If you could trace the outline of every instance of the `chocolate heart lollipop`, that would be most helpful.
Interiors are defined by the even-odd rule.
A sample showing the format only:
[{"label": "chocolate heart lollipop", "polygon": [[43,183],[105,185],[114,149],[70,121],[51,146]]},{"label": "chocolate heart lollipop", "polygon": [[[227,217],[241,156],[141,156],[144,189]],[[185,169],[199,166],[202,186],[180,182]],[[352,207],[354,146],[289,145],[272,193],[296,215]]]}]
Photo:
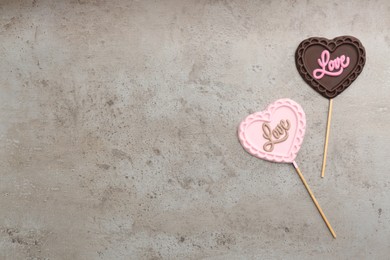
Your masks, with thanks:
[{"label": "chocolate heart lollipop", "polygon": [[315,90],[324,97],[329,99],[329,105],[327,126],[324,150],[323,163],[321,176],[324,177],[326,162],[327,151],[333,99],[351,85],[353,81],[357,78],[362,71],[365,64],[366,58],[365,49],[362,44],[357,38],[350,36],[341,36],[330,40],[325,38],[317,37],[308,38],[300,43],[296,51],[295,58],[298,71],[304,80]]},{"label": "chocolate heart lollipop", "polygon": [[292,163],[319,212],[334,238],[336,238],[336,235],[322,210],[308,185],[301,172],[295,160],[304,138],[306,123],[305,113],[300,105],[291,99],[279,99],[268,106],[266,110],[249,115],[241,122],[238,130],[238,134],[240,142],[246,151],[252,155],[258,158],[274,162]]},{"label": "chocolate heart lollipop", "polygon": [[293,163],[302,143],[305,132],[306,121],[304,112],[300,105],[289,99],[280,99],[269,105],[265,111],[255,113],[250,115],[240,124],[239,133],[239,139],[245,150],[249,153],[261,159],[277,162]]},{"label": "chocolate heart lollipop", "polygon": [[341,36],[330,40],[325,38],[315,37],[309,38],[301,42],[298,47],[296,53],[296,64],[298,71],[304,80],[316,91],[323,96],[329,99],[334,98],[345,90],[358,76],[362,71],[365,64],[366,56],[365,50],[362,44],[357,38],[350,36]]}]

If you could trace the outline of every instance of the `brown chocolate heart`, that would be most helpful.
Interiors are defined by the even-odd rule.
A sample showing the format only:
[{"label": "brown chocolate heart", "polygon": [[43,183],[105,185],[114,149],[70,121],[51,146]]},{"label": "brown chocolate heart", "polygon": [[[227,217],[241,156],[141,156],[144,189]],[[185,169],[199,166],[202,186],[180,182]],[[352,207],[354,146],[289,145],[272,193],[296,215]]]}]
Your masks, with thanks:
[{"label": "brown chocolate heart", "polygon": [[330,40],[325,38],[315,37],[309,38],[301,42],[298,47],[295,56],[297,69],[304,80],[315,90],[323,96],[329,99],[334,98],[346,89],[358,76],[362,72],[366,59],[366,55],[364,47],[357,38],[350,36],[341,36]]}]

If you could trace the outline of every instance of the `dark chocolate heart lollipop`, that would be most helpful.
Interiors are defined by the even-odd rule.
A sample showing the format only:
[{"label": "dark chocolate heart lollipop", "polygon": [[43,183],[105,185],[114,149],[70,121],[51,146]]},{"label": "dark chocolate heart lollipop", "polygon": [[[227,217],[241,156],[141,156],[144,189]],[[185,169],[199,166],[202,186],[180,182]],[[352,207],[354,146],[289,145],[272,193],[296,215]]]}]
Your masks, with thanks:
[{"label": "dark chocolate heart lollipop", "polygon": [[366,55],[364,47],[357,38],[350,36],[341,36],[330,40],[325,38],[315,37],[309,38],[301,42],[297,49],[295,58],[298,71],[304,80],[315,90],[323,96],[329,99],[334,98],[346,89],[358,76],[362,72],[366,59]]},{"label": "dark chocolate heart lollipop", "polygon": [[324,177],[326,164],[328,143],[331,119],[333,98],[343,92],[358,76],[362,72],[366,59],[366,55],[364,47],[357,38],[350,36],[342,36],[329,40],[325,38],[316,37],[308,38],[300,43],[296,51],[295,58],[298,71],[302,77],[310,86],[324,97],[329,99],[329,106],[322,168],[321,176]]}]

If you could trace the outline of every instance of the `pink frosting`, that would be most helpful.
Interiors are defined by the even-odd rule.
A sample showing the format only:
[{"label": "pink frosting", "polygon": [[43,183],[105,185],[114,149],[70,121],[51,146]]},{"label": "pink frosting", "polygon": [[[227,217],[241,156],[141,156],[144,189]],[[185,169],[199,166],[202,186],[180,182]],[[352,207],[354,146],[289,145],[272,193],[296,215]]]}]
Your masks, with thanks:
[{"label": "pink frosting", "polygon": [[332,60],[330,60],[330,54],[328,50],[324,50],[321,55],[321,59],[318,59],[318,63],[321,68],[319,69],[315,69],[313,72],[313,77],[316,79],[321,79],[324,75],[333,76],[337,76],[341,75],[345,67],[346,69],[350,63],[350,58],[343,55]]},{"label": "pink frosting", "polygon": [[301,106],[291,99],[279,99],[268,106],[266,110],[249,115],[239,124],[238,134],[240,142],[246,151],[252,155],[262,159],[277,162],[292,163],[295,159],[303,141],[306,124],[305,114]]}]

